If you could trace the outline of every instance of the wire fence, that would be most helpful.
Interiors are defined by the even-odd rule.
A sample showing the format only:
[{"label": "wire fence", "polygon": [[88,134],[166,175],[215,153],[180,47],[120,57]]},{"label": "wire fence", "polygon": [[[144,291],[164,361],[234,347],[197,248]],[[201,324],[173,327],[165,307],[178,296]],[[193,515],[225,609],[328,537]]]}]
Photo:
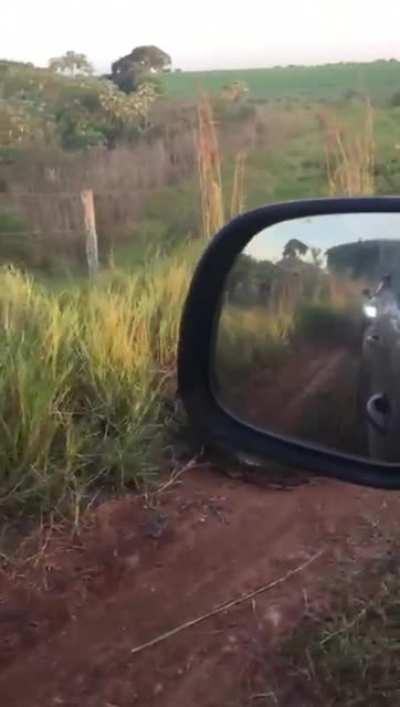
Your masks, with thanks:
[{"label": "wire fence", "polygon": [[[0,263],[5,261],[26,261],[36,267],[51,268],[57,266],[81,266],[88,263],[88,237],[91,244],[89,249],[91,253],[99,251],[105,258],[117,241],[123,240],[133,233],[136,225],[143,215],[148,197],[154,191],[150,190],[136,190],[132,193],[113,191],[94,193],[90,190],[79,192],[59,192],[51,193],[17,192],[0,194]],[[85,194],[91,194],[89,202],[85,204]],[[96,241],[94,246],[93,233]]]},{"label": "wire fence", "polygon": [[[91,273],[96,269],[98,260],[98,248],[94,199],[90,189],[79,193],[68,193],[62,192],[54,194],[13,193],[0,195],[0,263],[9,262],[43,270],[55,270],[87,267]],[[96,255],[96,262],[93,266],[93,257],[89,258],[88,253]]]}]

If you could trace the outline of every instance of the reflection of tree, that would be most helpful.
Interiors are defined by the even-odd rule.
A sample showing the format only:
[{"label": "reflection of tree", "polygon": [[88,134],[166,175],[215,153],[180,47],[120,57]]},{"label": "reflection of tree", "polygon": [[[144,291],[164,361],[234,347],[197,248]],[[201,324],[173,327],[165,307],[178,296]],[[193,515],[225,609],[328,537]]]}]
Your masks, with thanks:
[{"label": "reflection of tree", "polygon": [[229,274],[226,286],[226,291],[229,299],[239,304],[245,304],[259,300],[265,300],[269,293],[276,269],[273,263],[267,260],[260,261],[247,254],[241,254],[237,258],[230,274]]},{"label": "reflection of tree", "polygon": [[308,246],[298,239],[294,238],[295,239],[290,239],[284,248],[283,253],[283,258],[299,258],[305,255],[308,251]]},{"label": "reflection of tree", "polygon": [[[228,278],[226,286],[226,294],[229,302],[241,306],[252,306],[256,305],[267,306],[273,310],[277,310],[294,308],[297,302],[304,297],[309,298],[314,298],[319,290],[325,275],[321,267],[317,263],[320,256],[320,251],[316,250],[314,258],[317,262],[312,263],[306,262],[295,256],[291,255],[283,257],[281,261],[275,264],[267,260],[257,260],[248,254],[241,254],[237,259]],[[293,249],[289,248],[289,252],[300,252],[296,240]],[[309,249],[302,244],[305,249],[301,249],[304,254]]]}]

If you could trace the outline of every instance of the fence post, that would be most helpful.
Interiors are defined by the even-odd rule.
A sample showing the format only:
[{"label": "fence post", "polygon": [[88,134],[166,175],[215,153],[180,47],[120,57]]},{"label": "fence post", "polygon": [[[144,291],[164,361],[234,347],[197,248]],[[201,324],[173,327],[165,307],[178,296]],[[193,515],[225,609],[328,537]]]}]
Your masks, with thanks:
[{"label": "fence post", "polygon": [[86,251],[86,255],[89,275],[92,276],[97,272],[99,263],[98,256],[98,243],[96,230],[95,213],[93,193],[91,189],[81,191],[81,198],[84,214],[85,239]]}]

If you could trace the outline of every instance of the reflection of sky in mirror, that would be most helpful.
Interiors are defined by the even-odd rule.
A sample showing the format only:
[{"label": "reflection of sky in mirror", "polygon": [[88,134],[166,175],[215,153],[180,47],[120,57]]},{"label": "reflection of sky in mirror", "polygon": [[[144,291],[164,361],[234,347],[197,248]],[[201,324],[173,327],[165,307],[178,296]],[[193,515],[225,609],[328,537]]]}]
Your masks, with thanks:
[{"label": "reflection of sky in mirror", "polygon": [[382,238],[387,239],[400,240],[400,213],[375,213],[371,214],[336,214],[310,217],[281,222],[264,230],[254,237],[247,246],[244,252],[257,259],[277,261],[281,259],[284,246],[291,239],[295,238],[301,241],[310,248],[319,248],[324,252],[334,246],[346,243]]}]

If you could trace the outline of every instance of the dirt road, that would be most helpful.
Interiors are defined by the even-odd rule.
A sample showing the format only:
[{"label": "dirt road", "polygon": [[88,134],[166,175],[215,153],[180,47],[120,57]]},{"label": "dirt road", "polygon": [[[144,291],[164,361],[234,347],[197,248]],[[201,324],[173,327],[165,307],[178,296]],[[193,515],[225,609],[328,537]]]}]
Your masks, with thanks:
[{"label": "dirt road", "polygon": [[[254,695],[265,694],[265,666],[273,664],[278,638],[301,618],[310,602],[324,601],[319,584],[321,576],[330,578],[340,558],[361,556],[371,549],[360,540],[364,527],[396,522],[398,502],[396,495],[316,480],[289,490],[279,490],[229,479],[207,467],[189,471],[178,484],[164,491],[155,507],[136,496],[105,504],[97,509],[78,537],[70,538],[64,528],[48,532],[39,554],[34,542],[26,545],[19,561],[0,574],[0,704],[10,707],[131,707],[135,705],[167,707],[235,707],[254,704]],[[133,648],[227,601],[279,577],[301,564],[319,550],[324,552],[310,567],[274,589],[140,652],[132,653]]]}]

